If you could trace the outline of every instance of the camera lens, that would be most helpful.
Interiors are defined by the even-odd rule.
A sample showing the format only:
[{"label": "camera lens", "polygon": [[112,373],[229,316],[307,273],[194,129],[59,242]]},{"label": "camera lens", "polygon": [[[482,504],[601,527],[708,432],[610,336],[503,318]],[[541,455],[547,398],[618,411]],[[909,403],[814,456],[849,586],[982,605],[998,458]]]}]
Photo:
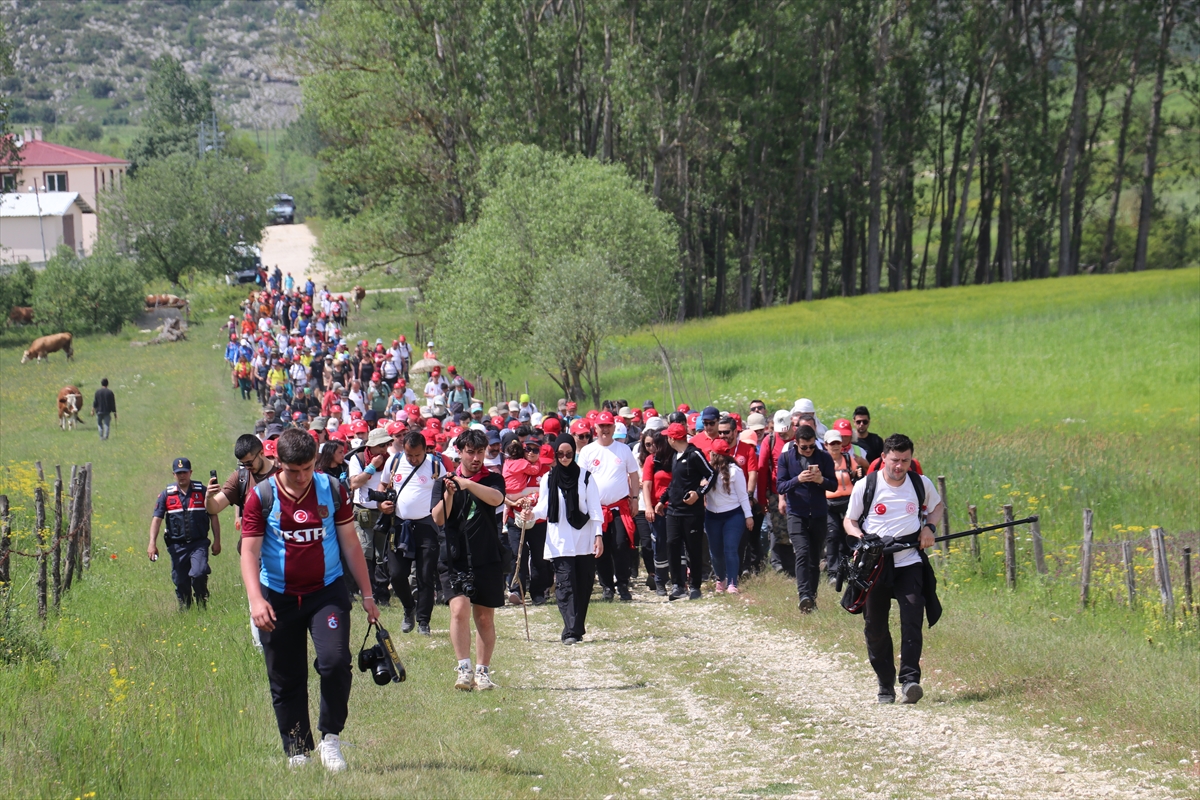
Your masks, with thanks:
[{"label": "camera lens", "polygon": [[375,665],[373,673],[373,679],[376,684],[381,686],[385,685],[391,681],[391,677],[390,673],[385,665],[381,663]]}]

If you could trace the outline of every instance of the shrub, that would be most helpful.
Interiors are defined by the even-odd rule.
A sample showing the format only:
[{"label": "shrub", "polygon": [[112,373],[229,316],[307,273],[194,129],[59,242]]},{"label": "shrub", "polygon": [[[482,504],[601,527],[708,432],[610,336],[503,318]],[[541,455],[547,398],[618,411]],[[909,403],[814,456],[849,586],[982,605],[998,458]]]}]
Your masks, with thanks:
[{"label": "shrub", "polygon": [[37,274],[27,262],[22,262],[16,269],[10,272],[0,275],[0,313],[7,315],[8,311],[14,306],[31,306]]},{"label": "shrub", "polygon": [[77,334],[85,332],[118,333],[125,322],[133,319],[144,305],[144,282],[134,263],[119,254],[106,243],[100,242],[91,256],[79,257],[65,246],[47,263],[45,270],[38,276],[33,294],[34,315],[40,324],[59,330],[67,330]]},{"label": "shrub", "polygon": [[92,121],[82,121],[75,126],[74,131],[74,138],[80,141],[85,141],[92,142],[99,141],[103,135],[103,129],[100,124]]},{"label": "shrub", "polygon": [[104,78],[94,78],[88,82],[88,90],[91,96],[96,99],[102,99],[106,98],[115,90],[115,86],[111,80]]}]

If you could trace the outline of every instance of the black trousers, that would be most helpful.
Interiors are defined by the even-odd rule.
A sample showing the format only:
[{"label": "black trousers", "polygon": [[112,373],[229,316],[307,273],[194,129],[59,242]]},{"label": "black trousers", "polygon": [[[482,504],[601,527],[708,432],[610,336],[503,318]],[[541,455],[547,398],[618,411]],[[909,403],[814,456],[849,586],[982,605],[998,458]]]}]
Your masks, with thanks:
[{"label": "black trousers", "polygon": [[307,639],[311,636],[316,654],[316,668],[320,678],[320,711],[318,730],[322,733],[340,734],[345,724],[352,681],[350,646],[350,597],[343,581],[335,581],[322,589],[300,597],[281,594],[262,587],[263,594],[274,609],[276,618],[274,631],[260,631],[274,708],[285,754],[289,756],[308,752],[314,748],[308,705],[308,664]]},{"label": "black trousers", "polygon": [[765,509],[757,503],[752,501],[752,511],[754,523],[754,527],[748,534],[743,536],[739,545],[739,556],[743,571],[748,571],[756,574],[761,571],[764,551],[762,538],[763,522],[765,515]]},{"label": "black trousers", "polygon": [[[544,596],[551,584],[554,573],[551,563],[544,558],[544,551],[547,533],[547,523],[542,521],[525,531],[524,550],[518,555],[518,548],[521,544],[521,529],[514,524],[508,524],[507,529],[508,542],[515,562],[509,587],[510,592],[521,592],[523,587],[528,593],[531,599]],[[519,575],[520,584],[516,581]]]},{"label": "black trousers", "polygon": [[[645,568],[647,575],[651,576],[655,574],[654,567],[653,544],[652,534],[650,525],[646,519],[644,511],[639,510],[634,519],[636,529],[635,536],[636,551],[640,552],[641,563]],[[635,551],[631,560],[631,574],[633,578],[638,578],[638,553]]]},{"label": "black trousers", "polygon": [[187,606],[193,603],[193,593],[197,601],[206,601],[209,595],[207,582],[211,569],[208,563],[208,549],[211,542],[207,539],[190,542],[167,543],[166,546],[172,562],[172,578],[179,601]]},{"label": "black trousers", "polygon": [[892,570],[892,583],[888,587],[877,583],[869,594],[864,610],[864,631],[869,660],[877,675],[881,692],[893,691],[897,675],[894,659],[894,648],[889,626],[889,616],[892,598],[896,599],[899,607],[901,641],[899,679],[901,684],[920,681],[921,674],[920,663],[923,641],[924,596],[923,591],[923,565],[918,563]]},{"label": "black trousers", "polygon": [[825,517],[800,517],[789,514],[787,518],[787,527],[795,557],[795,574],[799,598],[808,597],[816,600],[820,573],[820,564],[827,532],[827,525]]},{"label": "black trousers", "polygon": [[[704,533],[703,526],[704,518],[702,514],[674,515],[667,513],[666,518],[666,535],[669,552],[669,564],[671,584],[683,587],[688,582],[691,589],[699,590],[705,573],[704,566]],[[686,550],[688,568],[686,573],[682,562]]]},{"label": "black trousers", "polygon": [[589,555],[556,558],[552,560],[557,604],[563,619],[564,625],[561,637],[564,640],[570,637],[581,640],[586,631],[585,625],[591,595],[595,581],[595,556]]},{"label": "black trousers", "polygon": [[629,584],[630,564],[633,553],[629,535],[618,512],[614,508],[611,520],[602,533],[603,553],[596,561],[596,571],[599,582],[604,590],[627,589]]},{"label": "black trousers", "polygon": [[768,512],[771,523],[769,535],[769,558],[772,568],[777,572],[795,576],[795,560],[794,551],[790,540],[786,516],[778,512],[778,495],[771,495],[768,500]]},{"label": "black trousers", "polygon": [[388,586],[390,580],[388,556],[390,532],[380,532],[375,530],[375,524],[380,515],[379,510],[360,507],[355,507],[356,528],[372,583],[372,594],[379,605],[387,604],[391,598]]},{"label": "black trousers", "polygon": [[852,550],[843,526],[844,516],[847,509],[847,505],[835,506],[831,503],[828,508],[827,523],[826,551],[827,573],[831,576],[835,575],[843,559],[848,558]]},{"label": "black trousers", "polygon": [[[399,599],[406,612],[415,611],[416,622],[429,625],[434,604],[435,593],[438,583],[438,562],[440,547],[438,530],[431,517],[413,522],[413,535],[414,557],[410,559],[394,547],[394,540],[388,545],[388,566],[393,591]],[[416,570],[416,596],[415,601],[409,579],[415,563]]]}]

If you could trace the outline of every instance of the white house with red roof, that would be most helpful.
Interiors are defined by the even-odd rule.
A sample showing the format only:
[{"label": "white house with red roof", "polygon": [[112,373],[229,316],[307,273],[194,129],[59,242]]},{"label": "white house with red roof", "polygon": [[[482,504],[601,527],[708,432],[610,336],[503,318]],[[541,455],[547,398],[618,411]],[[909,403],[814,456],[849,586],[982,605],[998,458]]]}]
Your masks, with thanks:
[{"label": "white house with red roof", "polygon": [[[0,263],[12,263],[19,260],[42,261],[40,241],[46,230],[56,232],[45,245],[50,256],[60,244],[68,244],[78,252],[89,253],[97,237],[97,215],[104,190],[122,185],[129,162],[120,158],[43,141],[41,128],[26,129],[18,142],[19,163],[0,165],[0,191],[6,194],[33,195],[33,202],[13,197],[0,201]],[[32,225],[39,233],[38,257],[32,257],[24,228]],[[30,208],[37,215],[32,222],[19,222]],[[41,218],[58,215],[62,220],[49,221]],[[22,241],[8,241],[15,235]],[[66,195],[77,195],[75,200]]]}]

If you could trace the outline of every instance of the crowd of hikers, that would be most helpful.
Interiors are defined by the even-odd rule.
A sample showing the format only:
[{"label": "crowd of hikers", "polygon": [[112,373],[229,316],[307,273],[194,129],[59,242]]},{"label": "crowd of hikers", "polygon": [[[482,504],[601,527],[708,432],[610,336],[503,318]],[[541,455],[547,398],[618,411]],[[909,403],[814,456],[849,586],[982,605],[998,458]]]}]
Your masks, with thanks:
[{"label": "crowd of hikers", "polygon": [[[417,362],[406,338],[346,341],[344,299],[308,282],[298,287],[277,272],[229,318],[226,356],[234,389],[262,403],[262,418],[233,447],[240,466],[225,482],[207,486],[209,515],[235,505],[242,538],[258,537],[250,562],[242,555],[256,639],[268,650],[268,669],[285,749],[292,757],[307,756],[313,739],[293,734],[308,721],[280,698],[301,679],[287,673],[269,641],[278,634],[275,594],[282,598],[339,591],[333,613],[317,602],[287,642],[292,649],[308,629],[318,650],[318,672],[349,655],[334,646],[323,659],[313,619],[336,631],[342,611],[357,594],[372,620],[395,598],[405,610],[401,631],[430,635],[434,607],[448,604],[459,690],[494,689],[490,666],[496,638],[493,612],[504,605],[545,604],[552,595],[562,616],[562,644],[581,642],[597,581],[600,600],[630,602],[639,582],[665,602],[741,593],[745,577],[769,569],[794,578],[799,612],[814,613],[820,582],[833,582],[856,537],[910,538],[913,551],[888,557],[890,587],[866,613],[868,652],[879,679],[879,702],[894,702],[896,673],[886,615],[893,597],[900,602],[902,701],[920,700],[919,667],[924,569],[919,568],[940,516],[940,499],[912,457],[913,443],[899,433],[885,440],[871,430],[870,411],[860,404],[851,417],[821,421],[810,398],[773,411],[759,398],[744,409],[639,406],[618,398],[588,410],[565,398],[543,410],[526,395],[487,407],[453,365],[443,365],[430,341]],[[293,492],[306,473],[316,487],[311,514]],[[327,722],[323,711],[321,732],[336,736],[344,719]],[[303,572],[311,586],[291,586]],[[473,621],[476,664],[470,664]],[[355,541],[357,553],[347,554],[345,541]]]}]

